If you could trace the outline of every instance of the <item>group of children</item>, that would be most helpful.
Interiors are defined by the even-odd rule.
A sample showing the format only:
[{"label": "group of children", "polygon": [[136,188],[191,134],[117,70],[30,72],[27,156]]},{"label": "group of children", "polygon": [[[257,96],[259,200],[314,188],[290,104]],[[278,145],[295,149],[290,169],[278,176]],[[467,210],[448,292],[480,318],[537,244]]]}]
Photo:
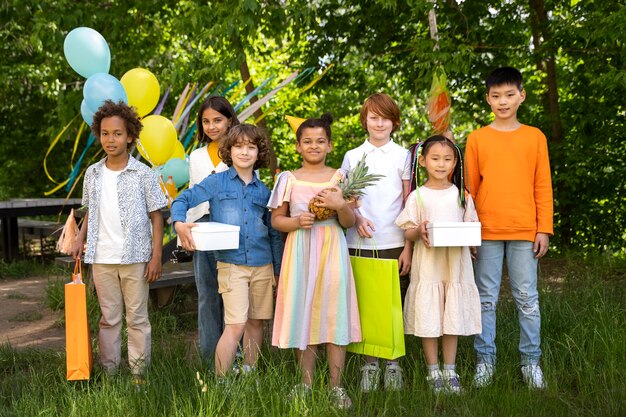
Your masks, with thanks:
[{"label": "group of children", "polygon": [[[302,381],[291,393],[295,395],[310,390],[319,345],[326,345],[332,397],[340,408],[350,407],[351,401],[341,382],[348,344],[361,341],[361,326],[350,257],[358,247],[360,256],[397,259],[402,291],[405,333],[421,337],[427,368],[427,380],[434,392],[460,392],[461,386],[455,368],[458,336],[474,335],[477,364],[473,385],[481,387],[492,383],[496,364],[495,315],[504,257],[518,311],[523,381],[533,388],[545,388],[540,362],[540,320],[537,293],[537,260],[545,255],[552,230],[552,194],[546,137],[537,129],[518,123],[516,110],[526,97],[520,72],[507,66],[493,71],[486,80],[487,100],[495,116],[493,123],[470,134],[463,159],[459,146],[446,136],[432,136],[409,152],[390,138],[400,125],[400,108],[383,92],[366,98],[359,119],[369,138],[360,146],[347,152],[340,170],[326,166],[325,159],[333,147],[330,115],[304,121],[296,131],[296,150],[302,157],[302,168],[279,175],[272,192],[261,182],[256,171],[269,163],[269,145],[263,130],[248,124],[240,124],[231,105],[222,97],[208,97],[198,113],[198,135],[203,146],[190,155],[190,186],[171,203],[171,219],[184,249],[195,250],[191,228],[201,221],[213,221],[240,226],[238,249],[194,252],[201,356],[205,361],[214,358],[218,379],[231,372],[238,347],[242,346],[244,363],[239,372],[254,372],[263,338],[263,321],[273,318],[272,344],[282,349],[296,348]],[[126,148],[138,137],[137,116],[125,105],[108,102],[96,113],[92,127],[108,156],[87,170],[83,199],[90,212],[74,247],[77,256],[87,236],[86,262],[94,264],[94,279],[103,314],[100,326],[100,359],[104,368],[113,373],[119,365],[122,304],[126,304],[129,339],[129,363],[134,374],[141,377],[150,359],[150,329],[147,314],[147,284],[160,276],[162,221],[159,209],[167,204],[150,169],[130,158]],[[481,247],[430,247],[428,222],[482,222]],[[365,190],[358,203],[347,202],[336,185],[363,156],[370,171],[383,177]],[[361,389],[366,392],[378,389],[382,372],[377,357],[366,357],[362,368]],[[396,390],[403,387],[402,369],[397,361],[386,360],[383,381],[385,389]],[[337,214],[326,220],[317,220],[308,205],[315,196],[316,206],[333,210]],[[426,171],[426,180],[418,185],[420,168]],[[439,366],[439,340],[444,367]]]}]

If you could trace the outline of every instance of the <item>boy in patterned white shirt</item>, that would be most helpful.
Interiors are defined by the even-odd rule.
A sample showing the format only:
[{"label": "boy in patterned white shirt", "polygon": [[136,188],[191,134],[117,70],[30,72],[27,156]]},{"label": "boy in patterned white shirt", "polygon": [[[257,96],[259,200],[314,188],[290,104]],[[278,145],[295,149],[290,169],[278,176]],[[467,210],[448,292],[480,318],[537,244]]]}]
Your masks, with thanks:
[{"label": "boy in patterned white shirt", "polygon": [[128,361],[136,383],[142,383],[145,369],[149,363],[151,350],[151,328],[148,317],[148,303],[149,283],[160,278],[163,234],[163,219],[160,209],[167,205],[167,200],[160,188],[156,174],[152,170],[129,155],[128,148],[138,137],[142,127],[135,110],[122,102],[116,103],[108,99],[95,114],[91,128],[94,135],[98,137],[107,157],[87,168],[83,186],[83,204],[88,210],[83,225],[72,250],[72,256],[80,257],[85,237],[87,237],[85,263],[93,264],[92,271],[102,315],[100,322],[99,337],[100,364],[108,374],[116,374],[121,358],[121,335],[123,306],[125,305],[128,336]]}]

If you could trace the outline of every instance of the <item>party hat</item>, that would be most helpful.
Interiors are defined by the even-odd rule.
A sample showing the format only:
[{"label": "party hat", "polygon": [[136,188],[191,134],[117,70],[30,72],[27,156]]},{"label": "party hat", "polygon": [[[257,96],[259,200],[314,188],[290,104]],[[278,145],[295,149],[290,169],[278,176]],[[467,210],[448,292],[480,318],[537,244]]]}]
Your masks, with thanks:
[{"label": "party hat", "polygon": [[294,133],[296,133],[296,132],[299,127],[306,119],[301,118],[297,117],[291,116],[286,115],[285,118],[286,118]]}]

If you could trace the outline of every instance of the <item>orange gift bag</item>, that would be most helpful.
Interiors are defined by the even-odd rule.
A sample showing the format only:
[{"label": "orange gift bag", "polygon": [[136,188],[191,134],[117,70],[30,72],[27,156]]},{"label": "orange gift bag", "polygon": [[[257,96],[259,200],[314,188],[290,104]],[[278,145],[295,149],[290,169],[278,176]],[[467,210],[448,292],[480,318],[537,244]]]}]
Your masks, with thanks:
[{"label": "orange gift bag", "polygon": [[86,292],[86,287],[82,280],[81,263],[80,259],[77,259],[72,277],[72,282],[65,285],[65,310],[66,332],[66,356],[67,380],[85,380],[90,378],[90,374],[93,366],[93,361],[90,336],[87,313]]}]

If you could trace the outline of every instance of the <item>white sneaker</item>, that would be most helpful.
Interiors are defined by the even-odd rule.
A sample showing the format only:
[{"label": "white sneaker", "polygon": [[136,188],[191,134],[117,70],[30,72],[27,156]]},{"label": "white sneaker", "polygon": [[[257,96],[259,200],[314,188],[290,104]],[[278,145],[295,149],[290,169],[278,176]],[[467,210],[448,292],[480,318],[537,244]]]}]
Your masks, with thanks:
[{"label": "white sneaker", "polygon": [[381,370],[380,369],[377,362],[365,364],[361,369],[362,373],[361,384],[361,388],[362,392],[369,392],[378,390]]},{"label": "white sneaker", "polygon": [[333,402],[338,409],[348,409],[352,406],[352,402],[345,389],[346,388],[336,386],[331,389],[331,398]]},{"label": "white sneaker", "polygon": [[444,388],[444,382],[443,375],[440,369],[430,371],[426,378],[426,379],[434,394],[438,394],[442,392]]},{"label": "white sneaker", "polygon": [[385,371],[383,381],[384,379],[384,389],[391,391],[397,391],[403,389],[403,380],[402,373],[403,371],[399,364],[393,363],[387,365]]},{"label": "white sneaker", "polygon": [[302,401],[311,396],[311,386],[301,383],[295,385],[287,396],[287,400],[291,402],[292,401],[298,401],[298,400]]},{"label": "white sneaker", "polygon": [[458,374],[454,370],[444,369],[442,373],[445,389],[449,393],[460,394],[462,390],[461,388],[460,381]]},{"label": "white sneaker", "polygon": [[479,363],[476,368],[476,372],[474,376],[473,383],[475,387],[482,388],[487,386],[492,383],[495,369],[494,365],[486,363]]},{"label": "white sneaker", "polygon": [[532,365],[526,365],[521,367],[521,370],[524,382],[532,389],[545,389],[546,385],[543,376],[542,370],[538,364]]}]

